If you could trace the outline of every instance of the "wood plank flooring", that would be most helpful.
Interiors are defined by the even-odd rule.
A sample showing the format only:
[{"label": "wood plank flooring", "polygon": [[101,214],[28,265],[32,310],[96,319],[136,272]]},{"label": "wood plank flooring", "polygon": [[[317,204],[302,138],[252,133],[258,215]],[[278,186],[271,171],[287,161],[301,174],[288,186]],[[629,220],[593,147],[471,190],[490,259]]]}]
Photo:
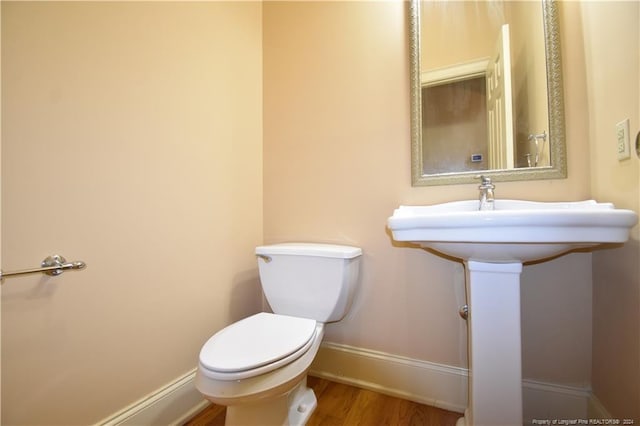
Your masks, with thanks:
[{"label": "wood plank flooring", "polygon": [[[405,400],[384,395],[375,392],[314,377],[308,376],[308,386],[314,390],[318,399],[318,406],[306,426],[454,426],[461,414]],[[224,426],[225,407],[217,406],[212,404],[188,422],[184,426]]]}]

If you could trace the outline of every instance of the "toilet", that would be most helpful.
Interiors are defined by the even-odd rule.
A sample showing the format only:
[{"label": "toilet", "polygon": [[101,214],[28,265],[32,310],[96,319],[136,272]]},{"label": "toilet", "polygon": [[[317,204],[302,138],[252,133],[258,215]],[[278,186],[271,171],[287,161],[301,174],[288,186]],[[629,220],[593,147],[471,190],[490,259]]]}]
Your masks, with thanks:
[{"label": "toilet", "polygon": [[308,243],[285,243],[256,247],[261,287],[273,313],[262,312],[241,320],[224,328],[209,339],[201,349],[195,383],[198,391],[215,404],[227,406],[225,425],[256,425],[304,425],[318,404],[315,394],[306,384],[307,373],[317,353],[324,334],[324,324],[342,320],[350,308],[358,278],[362,249],[350,246]]}]

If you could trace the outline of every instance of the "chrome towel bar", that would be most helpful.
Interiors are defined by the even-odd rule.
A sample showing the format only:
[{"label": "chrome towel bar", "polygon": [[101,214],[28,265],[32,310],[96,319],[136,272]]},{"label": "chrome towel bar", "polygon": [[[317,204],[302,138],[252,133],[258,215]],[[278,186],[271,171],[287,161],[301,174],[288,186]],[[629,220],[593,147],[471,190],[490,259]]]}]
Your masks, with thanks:
[{"label": "chrome towel bar", "polygon": [[8,272],[2,272],[0,269],[0,284],[5,277],[6,277],[37,273],[44,273],[51,276],[56,276],[61,274],[66,270],[81,270],[87,266],[83,261],[67,262],[63,256],[57,255],[52,255],[43,260],[40,268],[27,269],[23,270]]}]

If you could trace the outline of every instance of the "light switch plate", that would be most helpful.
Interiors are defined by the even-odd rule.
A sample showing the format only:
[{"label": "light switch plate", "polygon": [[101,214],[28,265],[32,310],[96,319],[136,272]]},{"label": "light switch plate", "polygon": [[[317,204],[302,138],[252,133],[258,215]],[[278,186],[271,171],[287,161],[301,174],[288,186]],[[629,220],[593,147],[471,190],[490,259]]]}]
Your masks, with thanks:
[{"label": "light switch plate", "polygon": [[629,124],[629,119],[626,119],[616,124],[617,153],[618,160],[624,160],[630,158],[630,147]]}]

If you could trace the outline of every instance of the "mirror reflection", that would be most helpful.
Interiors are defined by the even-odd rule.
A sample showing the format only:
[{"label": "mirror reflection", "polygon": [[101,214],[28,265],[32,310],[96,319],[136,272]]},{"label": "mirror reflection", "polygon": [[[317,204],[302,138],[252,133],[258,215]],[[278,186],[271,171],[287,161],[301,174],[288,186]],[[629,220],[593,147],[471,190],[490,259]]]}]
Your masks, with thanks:
[{"label": "mirror reflection", "polygon": [[499,180],[559,177],[566,177],[564,161],[564,120],[562,106],[560,67],[555,7],[550,1],[467,0],[463,1],[417,0],[412,3],[415,28],[411,35],[416,44],[412,80],[414,86],[412,140],[414,185],[468,182],[480,171],[495,172]]}]

